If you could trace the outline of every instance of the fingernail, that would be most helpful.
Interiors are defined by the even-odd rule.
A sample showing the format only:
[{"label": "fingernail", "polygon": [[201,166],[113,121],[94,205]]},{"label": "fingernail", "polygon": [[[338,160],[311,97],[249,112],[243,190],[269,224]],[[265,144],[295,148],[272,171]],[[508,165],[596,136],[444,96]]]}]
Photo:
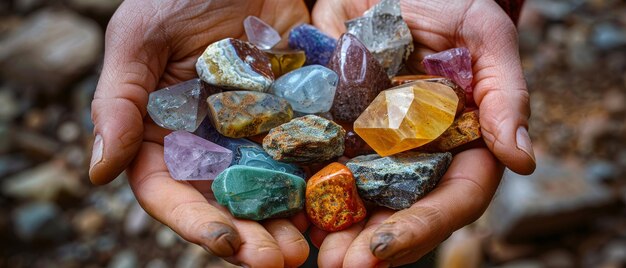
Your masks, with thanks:
[{"label": "fingernail", "polygon": [[386,261],[383,261],[379,263],[374,267],[379,268],[386,268],[390,267],[390,263]]},{"label": "fingernail", "polygon": [[527,154],[533,161],[534,162],[536,162],[536,160],[530,137],[528,132],[526,128],[522,126],[521,126],[517,129],[516,136],[517,148],[521,150]]},{"label": "fingernail", "polygon": [[103,141],[102,136],[98,134],[95,138],[94,142],[90,164],[90,169],[92,169],[97,163],[101,162],[103,155]]},{"label": "fingernail", "polygon": [[370,249],[374,255],[377,255],[385,251],[388,247],[390,243],[394,238],[394,235],[389,233],[382,233],[378,234],[375,234],[370,245]]},{"label": "fingernail", "polygon": [[226,257],[234,255],[237,251],[241,243],[241,240],[236,230],[226,224],[217,222],[212,222],[214,223],[210,223],[208,227],[201,236],[206,240],[203,243],[210,252],[219,257]]}]

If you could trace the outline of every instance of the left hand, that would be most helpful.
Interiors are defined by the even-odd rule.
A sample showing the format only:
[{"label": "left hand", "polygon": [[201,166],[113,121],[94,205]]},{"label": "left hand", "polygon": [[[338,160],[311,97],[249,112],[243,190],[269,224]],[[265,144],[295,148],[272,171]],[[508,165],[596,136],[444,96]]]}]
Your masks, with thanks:
[{"label": "left hand", "polygon": [[[534,156],[527,131],[529,113],[529,99],[518,53],[516,27],[494,0],[455,1],[415,0],[401,0],[402,14],[412,33],[417,48],[409,60],[409,69],[419,70],[421,59],[426,55],[456,47],[468,47],[471,52],[474,76],[474,98],[479,107],[481,128],[487,148],[480,148],[464,151],[455,156],[447,172],[434,190],[410,208],[397,212],[381,209],[372,212],[368,221],[353,226],[346,230],[329,234],[314,228],[311,232],[312,241],[320,247],[318,263],[320,267],[355,267],[396,266],[414,262],[434,248],[456,230],[478,219],[487,207],[497,188],[503,172],[502,163],[515,172],[526,174],[532,173],[535,167]],[[318,0],[312,15],[314,25],[336,38],[345,31],[344,21],[360,16],[378,1],[374,0]]]}]

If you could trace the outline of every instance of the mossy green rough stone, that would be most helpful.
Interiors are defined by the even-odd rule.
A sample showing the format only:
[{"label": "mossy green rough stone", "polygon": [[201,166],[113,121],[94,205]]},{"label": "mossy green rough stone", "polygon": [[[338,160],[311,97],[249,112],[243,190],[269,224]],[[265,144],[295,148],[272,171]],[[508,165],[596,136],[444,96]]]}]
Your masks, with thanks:
[{"label": "mossy green rough stone", "polygon": [[271,130],[267,136],[263,139],[263,149],[276,160],[286,162],[310,163],[317,162],[322,162],[343,155],[344,149],[344,138],[346,131],[339,125],[327,119],[314,115],[309,115],[294,119]]},{"label": "mossy green rough stone", "polygon": [[238,218],[254,220],[258,221],[263,219],[292,216],[303,209],[305,198],[305,191],[306,183],[302,178],[282,172],[271,170],[239,165],[235,165],[230,167],[221,173],[215,180],[212,185],[212,189],[215,197],[220,204],[226,206],[230,211],[232,215]]},{"label": "mossy green rough stone", "polygon": [[452,153],[437,153],[431,154],[415,152],[405,152],[386,157],[381,157],[376,154],[355,157],[346,164],[355,177],[359,194],[363,199],[385,207],[397,210],[408,208],[433,189],[446,172],[452,160]]}]

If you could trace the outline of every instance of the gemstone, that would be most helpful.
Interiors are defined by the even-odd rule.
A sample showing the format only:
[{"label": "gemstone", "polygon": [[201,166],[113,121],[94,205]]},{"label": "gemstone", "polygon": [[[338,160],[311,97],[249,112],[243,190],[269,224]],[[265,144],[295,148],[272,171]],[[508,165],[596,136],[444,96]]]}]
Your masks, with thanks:
[{"label": "gemstone", "polygon": [[251,91],[228,91],[210,96],[207,100],[209,107],[210,117],[214,125],[218,132],[225,136],[233,138],[239,138],[251,136],[265,132],[292,119],[293,113],[292,109],[288,102],[283,99],[270,94]]},{"label": "gemstone", "polygon": [[348,33],[352,34],[364,43],[377,60],[383,66],[389,77],[393,77],[401,68],[413,50],[413,40],[411,32],[408,26],[400,14],[400,0],[383,0],[365,13],[364,16],[350,20],[345,23]]},{"label": "gemstone", "polygon": [[426,56],[423,61],[424,66],[428,74],[442,76],[451,79],[462,88],[465,90],[468,103],[473,103],[472,93],[473,89],[471,85],[473,80],[472,65],[472,61],[469,49],[462,47],[460,48],[455,48],[447,50],[434,54]]},{"label": "gemstone", "polygon": [[155,123],[161,127],[173,130],[181,130],[192,131],[196,130],[207,114],[207,109],[206,99],[209,95],[208,86],[199,79],[194,79],[167,87],[150,93],[147,108],[148,113]]},{"label": "gemstone", "polygon": [[310,65],[317,64],[325,66],[327,65],[337,44],[337,40],[328,36],[313,26],[308,24],[302,24],[292,29],[289,35],[289,47],[293,49],[303,50],[306,55],[306,65]]},{"label": "gemstone", "polygon": [[315,115],[307,115],[307,116],[296,118],[271,130],[263,141],[263,147],[267,153],[271,155],[275,160],[286,162],[298,162],[303,163],[320,162],[328,160],[342,155],[344,151],[344,142],[345,130],[339,125],[331,121]]},{"label": "gemstone", "polygon": [[452,160],[452,153],[442,153],[430,154],[414,152],[406,152],[387,157],[381,157],[378,155],[369,155],[359,156],[347,162],[347,166],[352,172],[355,178],[359,194],[364,200],[370,201],[378,205],[387,207],[396,210],[404,209],[409,207],[433,189],[447,170]]},{"label": "gemstone", "polygon": [[331,108],[338,80],[337,74],[333,71],[325,67],[318,65],[310,65],[290,72],[275,81],[270,90],[274,95],[284,98],[290,103],[294,111],[302,113],[312,114],[328,112]]},{"label": "gemstone", "polygon": [[453,122],[453,124],[440,136],[435,140],[419,148],[420,151],[437,152],[446,152],[480,138],[481,134],[478,112],[474,111],[463,113],[463,114]]},{"label": "gemstone", "polygon": [[392,79],[392,85],[397,86],[417,81],[435,82],[451,87],[455,92],[459,98],[459,102],[457,107],[456,116],[461,115],[464,111],[466,107],[466,94],[464,89],[459,86],[452,80],[444,77],[439,76],[427,75],[406,75],[404,76],[397,76]]},{"label": "gemstone", "polygon": [[305,173],[298,165],[276,161],[268,154],[264,150],[260,145],[247,139],[240,139],[230,138],[222,135],[211,125],[210,120],[205,120],[200,126],[195,134],[232,151],[233,155],[231,165],[241,165],[267,169],[274,170],[291,174],[304,178],[305,178]]},{"label": "gemstone", "polygon": [[271,64],[272,70],[275,77],[279,77],[289,72],[297,69],[303,66],[306,60],[305,52],[301,50],[280,49],[273,49],[271,50],[265,50],[264,52],[269,59]]},{"label": "gemstone", "polygon": [[351,130],[346,132],[344,144],[345,148],[344,152],[344,156],[351,158],[361,155],[370,154],[374,153],[374,150],[359,136],[355,132]]},{"label": "gemstone", "polygon": [[196,66],[197,73],[202,80],[210,84],[222,87],[234,89],[258,91],[263,92],[267,91],[274,80],[270,62],[266,55],[253,45],[249,43],[235,39],[227,38],[214,43],[208,46],[204,52],[198,59]]},{"label": "gemstone", "polygon": [[245,31],[249,42],[255,45],[261,49],[270,49],[281,41],[281,37],[277,31],[272,27],[259,18],[255,16],[249,16],[243,21]]},{"label": "gemstone", "polygon": [[353,122],[367,107],[378,94],[381,91],[391,87],[390,81],[383,68],[371,54],[368,50],[357,38],[350,34],[343,34],[329,63],[328,67],[339,75],[339,82],[336,91],[335,97],[331,111],[335,119],[342,121]]},{"label": "gemstone", "polygon": [[331,163],[311,177],[306,184],[306,211],[308,216],[312,223],[321,229],[330,232],[343,230],[364,219],[367,212],[361,199],[358,194],[355,183],[355,179],[349,169],[345,166],[339,163]]},{"label": "gemstone", "polygon": [[164,159],[167,167],[172,177],[177,180],[212,180],[219,174],[229,166],[232,160],[232,152],[229,150],[209,141],[185,131],[175,131],[164,137]]},{"label": "gemstone", "polygon": [[223,172],[216,178],[211,187],[214,195],[219,204],[226,206],[234,217],[245,219],[258,220],[272,218],[292,216],[303,209],[305,199],[305,181],[301,178],[293,175],[278,171],[246,166],[236,165],[230,167]]},{"label": "gemstone", "polygon": [[437,83],[421,81],[418,81],[381,92],[371,104],[354,123],[354,130],[362,138],[381,156],[386,156],[416,148],[434,140],[442,134],[453,122],[458,103],[458,98],[453,89],[447,86]]}]

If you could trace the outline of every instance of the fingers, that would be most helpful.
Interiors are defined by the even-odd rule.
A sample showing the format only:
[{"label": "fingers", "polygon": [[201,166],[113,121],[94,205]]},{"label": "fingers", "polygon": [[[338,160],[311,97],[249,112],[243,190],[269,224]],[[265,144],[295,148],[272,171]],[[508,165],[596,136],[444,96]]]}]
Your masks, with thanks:
[{"label": "fingers", "polygon": [[324,239],[319,249],[317,265],[322,268],[329,267],[341,267],[346,253],[351,242],[357,237],[364,227],[364,223],[362,222],[354,225],[344,230],[336,232],[328,233]]},{"label": "fingers", "polygon": [[373,255],[370,246],[369,242],[373,232],[387,219],[395,212],[385,208],[380,208],[373,212],[364,229],[354,240],[350,245],[343,261],[343,267],[351,268],[370,267],[387,267],[389,263],[383,260],[382,261]]},{"label": "fingers", "polygon": [[125,2],[116,13],[108,26],[105,41],[105,52],[103,68],[92,105],[92,119],[95,125],[94,131],[96,136],[89,173],[91,181],[95,184],[105,184],[112,180],[124,170],[133,159],[140,147],[143,133],[143,118],[146,113],[146,106],[148,98],[148,92],[153,90],[156,86],[165,61],[167,57],[163,50],[166,44],[159,36],[158,31],[151,30],[150,21],[144,20],[140,14],[129,14],[129,10],[134,9],[131,2]]},{"label": "fingers", "polygon": [[[371,237],[368,241],[357,239],[350,248],[355,248],[354,259],[351,252],[349,252],[344,263],[351,263],[357,261],[358,257],[365,255],[363,248],[367,247],[376,258],[390,262],[394,266],[413,262],[434,248],[451,234],[455,230],[474,221],[484,212],[495,192],[503,170],[489,151],[482,148],[462,152],[455,157],[449,169],[437,188],[410,208],[397,212],[382,223],[376,230],[371,233]],[[368,236],[368,232],[361,235]]]},{"label": "fingers", "polygon": [[[519,56],[516,28],[506,14],[493,2],[486,1],[484,9],[490,8],[497,12],[482,22],[466,20],[463,27],[470,51],[472,51],[474,60],[474,98],[479,106],[481,128],[486,144],[499,160],[514,172],[522,174],[529,174],[533,172],[536,166],[534,153],[528,131],[528,119],[530,115],[529,98]],[[485,25],[493,26],[490,30],[485,29]]]},{"label": "fingers", "polygon": [[285,262],[281,248],[278,243],[264,227],[258,223],[253,221],[234,219],[233,221],[239,232],[242,239],[242,243],[240,248],[236,255],[232,257],[226,258],[229,262],[246,267],[260,268],[263,267],[271,268],[284,266]]},{"label": "fingers", "polygon": [[267,231],[276,241],[284,258],[284,267],[299,267],[305,262],[309,254],[309,247],[307,241],[299,230],[287,219],[272,219],[264,222],[263,225]]},{"label": "fingers", "polygon": [[153,143],[145,142],[140,150],[136,161],[129,170],[129,182],[137,199],[144,209],[156,219],[167,225],[180,235],[186,240],[197,244],[216,255],[222,257],[234,255],[242,244],[242,240],[236,227],[227,215],[209,204],[201,193],[189,184],[173,180],[170,176],[163,159],[163,147]]}]

